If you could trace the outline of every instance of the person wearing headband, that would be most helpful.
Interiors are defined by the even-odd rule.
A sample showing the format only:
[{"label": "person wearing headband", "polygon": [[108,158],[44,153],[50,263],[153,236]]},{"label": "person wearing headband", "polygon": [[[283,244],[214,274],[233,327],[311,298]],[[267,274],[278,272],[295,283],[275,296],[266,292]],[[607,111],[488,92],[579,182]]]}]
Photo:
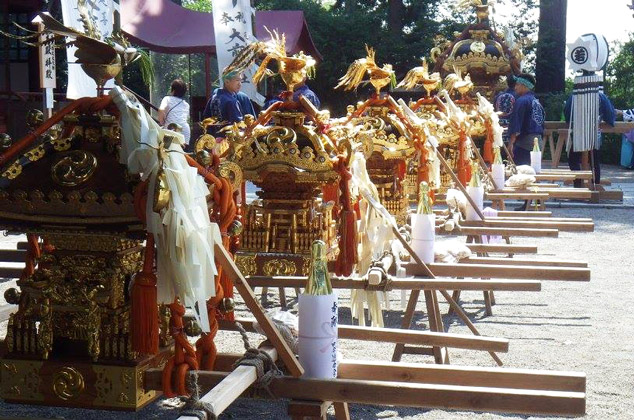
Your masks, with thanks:
[{"label": "person wearing headband", "polygon": [[536,138],[541,141],[544,129],[545,114],[542,106],[539,101],[535,96],[533,92],[535,85],[535,78],[531,74],[523,73],[515,77],[515,91],[518,96],[515,102],[510,118],[508,131],[510,139],[509,142],[509,150],[516,165],[530,165],[530,152],[532,149]]},{"label": "person wearing headband", "polygon": [[240,91],[242,83],[242,73],[236,72],[223,72],[222,80],[223,87],[215,90],[207,103],[202,116],[203,120],[207,118],[213,117],[224,123],[233,123],[242,121],[246,114],[256,115],[248,96]]},{"label": "person wearing headband", "polygon": [[[545,112],[539,101],[535,96],[533,92],[535,85],[535,79],[533,75],[524,73],[514,77],[515,81],[515,91],[518,96],[515,102],[510,118],[508,131],[509,135],[509,152],[516,165],[531,165],[530,153],[533,148],[535,140],[541,141],[544,129]],[[526,211],[529,201],[525,201],[523,205],[515,209],[517,211]]]}]

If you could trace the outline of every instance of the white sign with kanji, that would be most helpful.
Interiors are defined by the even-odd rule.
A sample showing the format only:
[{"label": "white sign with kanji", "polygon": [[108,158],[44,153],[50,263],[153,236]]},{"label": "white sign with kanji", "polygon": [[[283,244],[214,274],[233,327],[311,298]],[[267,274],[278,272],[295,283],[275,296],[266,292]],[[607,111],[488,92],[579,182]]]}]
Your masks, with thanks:
[{"label": "white sign with kanji", "polygon": [[[74,46],[67,47],[68,75],[67,99],[75,99],[88,96],[93,97],[97,96],[96,83],[84,72],[79,64],[76,64],[75,52],[77,48]],[[113,0],[85,0],[86,5],[93,21],[101,33],[102,39],[111,35],[113,28],[113,19],[114,7]],[[65,25],[84,33],[83,24],[77,6],[78,0],[61,0],[63,19]],[[110,80],[105,86],[106,90],[114,87],[114,81]]]},{"label": "white sign with kanji", "polygon": [[[254,15],[250,0],[212,0],[213,10],[214,33],[215,37],[217,58],[219,73],[220,76],[224,68],[230,64],[238,53],[247,45],[256,40],[253,33]],[[257,91],[257,86],[254,86],[251,80],[256,69],[254,68],[249,70],[245,73],[241,90],[250,97],[250,99],[262,105],[264,99]]]},{"label": "white sign with kanji", "polygon": [[[56,88],[56,73],[55,50],[54,35],[49,32],[42,32],[39,38],[39,56],[40,78],[40,88]],[[40,32],[43,30],[42,19],[38,16],[32,20],[32,23],[38,25],[38,29]]]}]

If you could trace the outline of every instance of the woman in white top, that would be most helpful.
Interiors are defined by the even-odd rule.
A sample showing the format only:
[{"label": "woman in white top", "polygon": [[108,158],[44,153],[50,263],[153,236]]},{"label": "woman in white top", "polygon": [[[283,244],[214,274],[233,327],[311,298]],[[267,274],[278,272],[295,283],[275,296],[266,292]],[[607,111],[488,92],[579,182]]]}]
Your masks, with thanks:
[{"label": "woman in white top", "polygon": [[185,101],[184,97],[187,91],[187,87],[183,80],[177,79],[171,83],[171,90],[170,95],[164,97],[161,102],[158,114],[159,123],[162,127],[166,127],[172,123],[178,124],[182,129],[182,133],[185,139],[185,146],[189,146],[190,136],[190,127],[188,122],[189,118],[190,108],[189,104]]}]

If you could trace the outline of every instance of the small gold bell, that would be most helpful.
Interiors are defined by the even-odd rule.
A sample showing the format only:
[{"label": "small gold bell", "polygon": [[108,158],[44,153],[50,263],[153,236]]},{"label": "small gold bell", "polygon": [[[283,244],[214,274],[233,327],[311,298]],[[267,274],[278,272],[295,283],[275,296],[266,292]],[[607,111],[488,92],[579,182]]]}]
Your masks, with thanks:
[{"label": "small gold bell", "polygon": [[223,300],[219,303],[218,308],[219,312],[226,313],[233,312],[235,308],[235,303],[233,299],[231,298],[223,298]]},{"label": "small gold bell", "polygon": [[197,322],[193,319],[189,319],[185,325],[184,328],[185,333],[187,336],[194,337],[198,336],[202,334],[202,331]]},{"label": "small gold bell", "polygon": [[234,220],[229,227],[228,230],[229,235],[233,237],[238,236],[242,233],[243,229],[243,227],[242,223],[238,220]]},{"label": "small gold bell", "polygon": [[4,293],[4,297],[7,302],[7,303],[15,305],[19,304],[21,294],[19,290],[15,288],[8,288]]},{"label": "small gold bell", "polygon": [[33,130],[43,123],[44,119],[44,115],[43,112],[37,109],[31,109],[27,112],[26,117],[26,123],[30,130]]},{"label": "small gold bell", "polygon": [[2,151],[6,150],[12,146],[13,142],[11,136],[5,133],[0,133],[0,151]]}]

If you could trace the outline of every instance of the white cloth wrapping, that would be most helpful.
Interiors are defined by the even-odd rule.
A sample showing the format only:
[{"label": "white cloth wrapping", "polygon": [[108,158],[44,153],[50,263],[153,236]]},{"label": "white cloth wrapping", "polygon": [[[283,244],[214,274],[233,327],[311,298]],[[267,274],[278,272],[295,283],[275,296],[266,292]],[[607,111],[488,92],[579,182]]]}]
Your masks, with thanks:
[{"label": "white cloth wrapping", "polygon": [[517,174],[532,175],[536,175],[536,173],[532,166],[528,165],[520,165],[516,167],[517,173]]},{"label": "white cloth wrapping", "polygon": [[298,299],[299,311],[298,346],[299,360],[305,371],[303,378],[320,378],[325,379],[337,377],[337,342],[338,314],[337,295],[334,293],[329,295],[313,295],[301,294]]},{"label": "white cloth wrapping", "polygon": [[533,175],[522,174],[518,173],[518,174],[511,176],[506,182],[506,186],[512,187],[523,188],[527,188],[531,184],[533,184],[536,180],[535,176]]},{"label": "white cloth wrapping", "polygon": [[[382,214],[370,205],[369,198],[373,199],[375,204],[380,205],[379,195],[375,185],[370,180],[366,165],[366,160],[361,152],[355,152],[351,158],[350,164],[352,196],[363,195],[366,201],[360,203],[362,216],[358,226],[358,231],[361,238],[358,250],[359,262],[355,270],[361,275],[365,275],[368,271],[373,260],[379,258],[388,248],[393,235],[389,223]],[[381,292],[367,291],[354,288],[351,292],[351,307],[352,317],[358,320],[360,325],[365,325],[365,318],[364,303],[367,303],[368,311],[372,327],[383,327],[383,315],[381,307]]]},{"label": "white cloth wrapping", "polygon": [[455,211],[459,211],[462,215],[466,217],[468,201],[463,193],[460,190],[449,188],[446,193],[446,203],[451,210]]},{"label": "white cloth wrapping", "polygon": [[[217,274],[214,258],[214,243],[221,243],[220,231],[217,224],[210,222],[206,197],[209,193],[206,183],[186,161],[182,148],[183,138],[181,134],[162,129],[136,100],[127,95],[121,88],[115,87],[109,93],[121,113],[121,138],[120,163],[127,165],[129,172],[141,174],[143,180],[149,179],[146,219],[147,230],[154,235],[157,251],[157,279],[158,299],[159,303],[171,303],[177,295],[185,307],[193,309],[202,331],[208,333],[210,329],[205,300],[215,295],[214,278]],[[170,144],[162,164],[170,194],[168,206],[159,214],[153,211],[155,183],[160,167],[159,146],[167,132],[176,139]]]},{"label": "white cloth wrapping", "polygon": [[435,222],[435,214],[411,214],[411,224],[412,230],[411,234],[412,240],[412,249],[424,263],[434,263]]},{"label": "white cloth wrapping", "polygon": [[[483,244],[493,244],[502,243],[503,241],[502,237],[498,235],[482,235],[481,238]],[[498,217],[498,211],[490,207],[483,208],[483,214],[485,218],[492,217]]]},{"label": "white cloth wrapping", "polygon": [[[467,186],[466,190],[469,195],[478,208],[478,210],[482,210],[483,206],[484,194],[484,187],[482,186],[475,187]],[[471,204],[470,201],[467,205],[466,220],[473,221],[481,220],[481,219],[477,212]]]},{"label": "white cloth wrapping", "polygon": [[505,168],[504,164],[498,163],[493,163],[491,166],[491,172],[494,183],[496,189],[500,190],[504,188],[505,180]]},{"label": "white cloth wrapping", "polygon": [[532,151],[530,152],[531,166],[534,170],[537,175],[541,172],[542,160],[542,153],[541,151],[537,152]]},{"label": "white cloth wrapping", "polygon": [[440,242],[436,242],[434,247],[435,255],[435,261],[443,263],[456,263],[462,259],[471,257],[473,254],[469,248],[465,244],[452,239],[453,240],[445,240]]}]

